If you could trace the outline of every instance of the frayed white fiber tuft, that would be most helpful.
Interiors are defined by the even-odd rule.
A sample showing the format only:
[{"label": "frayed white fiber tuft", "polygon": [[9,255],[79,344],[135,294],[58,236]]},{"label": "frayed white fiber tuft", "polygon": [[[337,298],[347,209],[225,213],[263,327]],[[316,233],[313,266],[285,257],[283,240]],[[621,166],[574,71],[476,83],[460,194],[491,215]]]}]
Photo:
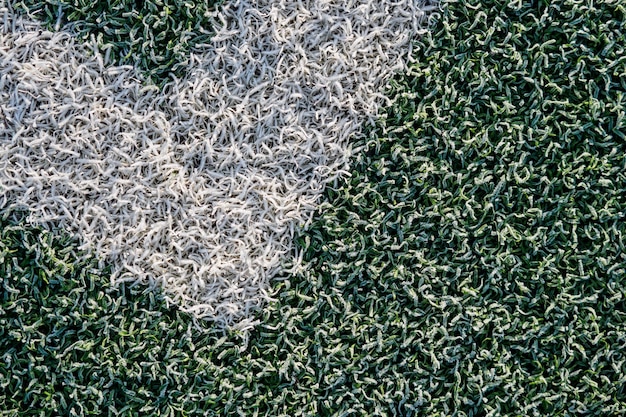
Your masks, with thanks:
[{"label": "frayed white fiber tuft", "polygon": [[228,2],[216,17],[216,35],[206,49],[192,54],[187,78],[168,83],[162,91],[141,84],[140,76],[133,67],[108,65],[93,43],[80,44],[68,31],[50,33],[35,23],[22,19],[5,3],[0,3],[0,208],[26,208],[31,221],[51,227],[61,227],[80,237],[86,248],[114,265],[113,282],[128,281],[162,286],[171,300],[196,316],[244,331],[255,325],[252,312],[267,302],[270,279],[278,273],[284,260],[293,256],[295,232],[309,222],[326,184],[345,174],[350,154],[350,139],[359,134],[364,123],[372,123],[384,98],[380,92],[392,74],[405,68],[411,41],[426,25],[426,16],[435,6],[418,0],[306,1],[237,0]]}]

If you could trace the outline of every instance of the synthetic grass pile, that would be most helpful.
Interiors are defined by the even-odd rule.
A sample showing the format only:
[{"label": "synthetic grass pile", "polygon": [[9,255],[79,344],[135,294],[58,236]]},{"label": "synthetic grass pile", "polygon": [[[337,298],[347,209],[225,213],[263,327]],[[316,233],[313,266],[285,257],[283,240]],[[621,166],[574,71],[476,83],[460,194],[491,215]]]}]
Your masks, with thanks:
[{"label": "synthetic grass pile", "polygon": [[[252,312],[268,300],[269,282],[285,258],[292,256],[295,231],[308,223],[325,185],[343,173],[350,153],[349,138],[359,134],[363,124],[375,118],[379,104],[384,101],[380,91],[394,71],[404,68],[412,37],[423,28],[425,12],[433,8],[420,0],[349,2],[250,1],[242,0],[225,4],[212,28],[216,30],[209,49],[192,53],[186,77],[166,84],[162,89],[142,83],[140,70],[131,66],[115,66],[98,50],[96,41],[80,43],[70,31],[50,32],[16,14],[10,4],[0,2],[0,209],[12,208],[28,211],[30,222],[57,226],[81,238],[85,248],[113,265],[112,280],[162,285],[169,297],[189,312],[224,325],[249,328],[253,322]],[[144,41],[157,49],[150,36]]]},{"label": "synthetic grass pile", "polygon": [[65,0],[23,0],[16,3],[16,8],[31,17],[44,21],[50,31],[57,29],[70,22],[74,23],[73,28],[82,39],[87,40],[93,36],[102,50],[116,63],[135,65],[152,81],[161,85],[168,81],[172,73],[181,77],[189,63],[187,58],[190,50],[209,43],[211,32],[211,25],[215,5],[220,1],[189,1],[181,2],[172,0],[140,1],[131,0],[99,1]]},{"label": "synthetic grass pile", "polygon": [[307,380],[308,398],[315,398],[321,415],[477,416],[614,416],[626,414],[626,144],[625,132],[626,12],[623,2],[544,2],[453,1],[443,3],[443,14],[436,29],[418,40],[410,73],[397,80],[385,125],[374,131],[355,161],[350,180],[328,190],[317,220],[300,241],[307,265],[301,276],[279,287],[282,296],[252,345],[284,359],[286,391],[296,399]]},{"label": "synthetic grass pile", "polygon": [[397,99],[388,112],[386,125],[374,133],[356,160],[350,181],[329,191],[319,218],[302,241],[308,264],[303,280],[291,280],[281,302],[271,337],[257,342],[268,350],[274,337],[282,341],[275,350],[292,353],[294,379],[320,381],[315,397],[333,410],[328,414],[382,415],[473,416],[613,416],[626,414],[626,146],[625,130],[626,20],[624,2],[506,2],[445,2],[439,28],[417,41],[415,63],[391,94]]},{"label": "synthetic grass pile", "polygon": [[163,298],[153,291],[122,284],[111,288],[108,271],[99,269],[97,260],[78,250],[78,243],[62,232],[54,233],[7,218],[1,218],[0,227],[0,416],[89,416],[118,415],[155,416],[205,415],[203,411],[212,407],[216,412],[233,399],[232,384],[238,377],[228,365],[236,349],[233,340],[214,332],[210,328],[198,329],[189,316],[174,308],[168,309]]},{"label": "synthetic grass pile", "polygon": [[[168,401],[188,396],[193,401],[177,405],[174,414],[294,416],[613,416],[626,414],[626,225],[626,144],[624,120],[626,8],[618,1],[567,2],[446,1],[436,27],[417,41],[411,71],[396,80],[386,121],[354,145],[365,149],[353,159],[350,178],[326,189],[325,203],[297,246],[305,260],[296,274],[274,283],[276,301],[265,310],[244,351],[209,340],[193,341],[198,354],[189,355],[187,345],[173,348],[153,374],[141,368],[152,363],[141,359],[135,368],[146,391],[137,396],[163,399],[156,406],[148,400],[141,402],[166,413]],[[154,329],[179,328],[165,317],[144,317],[134,326],[148,329],[134,340],[170,339]],[[145,380],[155,381],[168,370],[182,379],[161,390]],[[117,351],[114,336],[103,342],[94,331],[93,347],[100,352]],[[27,377],[20,378],[10,397],[14,399],[26,394]],[[103,398],[112,398],[124,389],[104,384]],[[34,322],[45,318],[34,309],[20,320]],[[21,298],[3,287],[3,297]],[[171,386],[182,392],[178,397],[169,396]],[[27,334],[29,327],[16,329],[15,336]],[[129,350],[119,348],[118,361]],[[146,310],[159,310],[157,303]]]}]

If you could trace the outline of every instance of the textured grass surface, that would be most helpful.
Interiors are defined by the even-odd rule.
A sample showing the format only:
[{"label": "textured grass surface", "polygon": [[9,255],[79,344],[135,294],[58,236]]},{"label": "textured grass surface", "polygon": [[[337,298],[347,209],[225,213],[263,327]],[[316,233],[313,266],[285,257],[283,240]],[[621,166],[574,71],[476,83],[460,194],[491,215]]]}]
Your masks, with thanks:
[{"label": "textured grass surface", "polygon": [[385,100],[381,92],[393,74],[406,69],[413,38],[425,29],[425,14],[434,8],[421,0],[362,0],[302,3],[297,0],[234,0],[221,8],[210,47],[194,53],[185,79],[173,79],[161,88],[143,85],[137,67],[108,65],[94,38],[82,43],[68,27],[56,33],[41,29],[41,24],[16,14],[5,0],[0,0],[0,175],[0,211],[8,207],[28,210],[28,222],[59,228],[81,238],[81,245],[111,264],[111,282],[132,282],[160,286],[181,309],[223,325],[245,330],[254,326],[254,312],[269,302],[267,290],[285,258],[293,257],[296,230],[309,222],[320,201],[324,187],[349,170],[351,138],[361,133],[364,122],[373,121]]},{"label": "textured grass surface", "polygon": [[300,274],[275,284],[277,302],[267,308],[245,351],[236,350],[236,337],[194,332],[189,317],[163,307],[155,296],[132,289],[109,292],[87,262],[66,270],[74,256],[61,239],[27,229],[2,227],[2,310],[0,332],[0,407],[9,415],[38,415],[38,409],[86,410],[133,415],[243,415],[598,416],[626,415],[626,247],[626,139],[624,135],[625,13],[624,2],[462,2],[444,2],[444,13],[431,34],[418,41],[414,65],[408,74],[397,79],[391,95],[396,98],[384,124],[370,134],[347,182],[326,191],[327,201],[313,225],[300,239],[306,265]]},{"label": "textured grass surface", "polygon": [[169,79],[170,74],[181,76],[188,61],[187,56],[191,48],[210,42],[211,28],[211,13],[220,2],[219,0],[197,1],[155,0],[118,0],[96,1],[74,0],[23,0],[16,4],[19,10],[45,22],[49,28],[58,27],[66,23],[73,23],[79,36],[83,38],[95,36],[103,50],[107,50],[114,62],[133,65],[141,69],[149,79],[158,84],[162,84]]},{"label": "textured grass surface", "polygon": [[[229,371],[227,367],[216,367],[222,362],[206,363],[198,360],[205,357],[210,359],[220,342],[208,332],[201,336],[188,317],[173,309],[166,308],[162,300],[152,292],[123,286],[112,289],[105,271],[98,270],[97,262],[76,251],[76,243],[65,237],[3,219],[0,249],[1,302],[0,317],[0,414],[12,416],[41,415],[157,415],[181,415],[177,412],[185,408],[189,411],[197,396],[181,396],[181,392],[199,391],[194,384],[195,379],[202,381],[202,390],[209,394],[219,396],[219,389],[212,383],[220,372]],[[224,355],[231,344],[226,343],[221,350]]]},{"label": "textured grass surface", "polygon": [[[366,152],[358,158],[349,184],[329,192],[329,203],[304,242],[311,264],[307,280],[292,284],[296,293],[313,298],[310,303],[293,298],[291,317],[307,317],[298,327],[304,336],[292,336],[284,345],[307,346],[306,340],[315,340],[308,349],[330,384],[322,391],[336,410],[383,407],[388,414],[394,408],[399,415],[621,415],[626,412],[624,353],[626,344],[624,221],[626,212],[626,144],[624,140],[624,10],[619,2],[552,2],[551,5],[449,2],[438,29],[417,44],[420,48],[410,74],[400,80],[394,93],[399,100],[388,112],[387,134],[378,131],[367,144]],[[299,333],[284,324],[278,333],[293,335]]]}]

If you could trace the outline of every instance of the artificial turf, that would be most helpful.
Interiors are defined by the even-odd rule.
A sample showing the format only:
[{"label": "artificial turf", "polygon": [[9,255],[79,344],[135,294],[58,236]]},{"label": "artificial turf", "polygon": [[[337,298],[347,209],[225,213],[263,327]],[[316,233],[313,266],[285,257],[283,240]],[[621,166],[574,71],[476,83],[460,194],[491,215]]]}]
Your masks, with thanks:
[{"label": "artificial turf", "polygon": [[171,79],[172,74],[178,77],[183,76],[185,67],[189,64],[188,55],[191,49],[198,48],[210,42],[213,15],[221,0],[194,1],[158,0],[110,0],[102,1],[80,0],[22,0],[15,2],[16,10],[46,23],[49,29],[56,30],[68,23],[73,23],[75,34],[83,39],[96,38],[100,47],[111,60],[116,63],[135,66],[143,72],[147,80],[158,85],[162,85]]},{"label": "artificial turf", "polygon": [[108,288],[106,273],[97,268],[98,263],[77,253],[67,239],[6,218],[2,224],[0,283],[0,408],[5,415],[149,415],[388,416],[626,416],[626,146],[624,108],[626,85],[626,3],[622,1],[443,1],[441,14],[430,32],[417,39],[411,71],[396,78],[387,94],[395,100],[378,126],[359,142],[350,178],[328,189],[316,220],[298,239],[305,262],[299,273],[275,281],[275,302],[258,315],[261,320],[242,351],[240,335],[222,335],[205,324],[198,330],[188,316],[165,306],[157,294],[137,288]]}]

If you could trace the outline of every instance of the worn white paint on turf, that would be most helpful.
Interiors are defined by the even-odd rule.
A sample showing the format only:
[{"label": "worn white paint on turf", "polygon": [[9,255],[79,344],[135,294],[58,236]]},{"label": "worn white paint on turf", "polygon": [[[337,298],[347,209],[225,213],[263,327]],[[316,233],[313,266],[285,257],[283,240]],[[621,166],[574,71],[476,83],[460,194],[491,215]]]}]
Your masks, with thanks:
[{"label": "worn white paint on turf", "polygon": [[68,31],[52,33],[16,16],[6,3],[0,3],[0,208],[17,207],[29,210],[29,220],[52,227],[62,227],[81,237],[85,247],[114,265],[113,281],[135,281],[163,286],[170,299],[195,315],[244,330],[255,324],[250,313],[268,300],[269,280],[279,271],[282,261],[292,256],[294,232],[309,221],[325,184],[343,174],[350,154],[350,138],[359,133],[362,125],[373,120],[384,97],[379,93],[391,74],[404,68],[412,39],[425,25],[425,14],[434,7],[417,0],[321,1],[259,1],[231,0],[216,17],[217,34],[207,49],[192,56],[188,78],[171,82],[161,91],[142,85],[134,68],[108,65],[93,44],[79,44]]}]

